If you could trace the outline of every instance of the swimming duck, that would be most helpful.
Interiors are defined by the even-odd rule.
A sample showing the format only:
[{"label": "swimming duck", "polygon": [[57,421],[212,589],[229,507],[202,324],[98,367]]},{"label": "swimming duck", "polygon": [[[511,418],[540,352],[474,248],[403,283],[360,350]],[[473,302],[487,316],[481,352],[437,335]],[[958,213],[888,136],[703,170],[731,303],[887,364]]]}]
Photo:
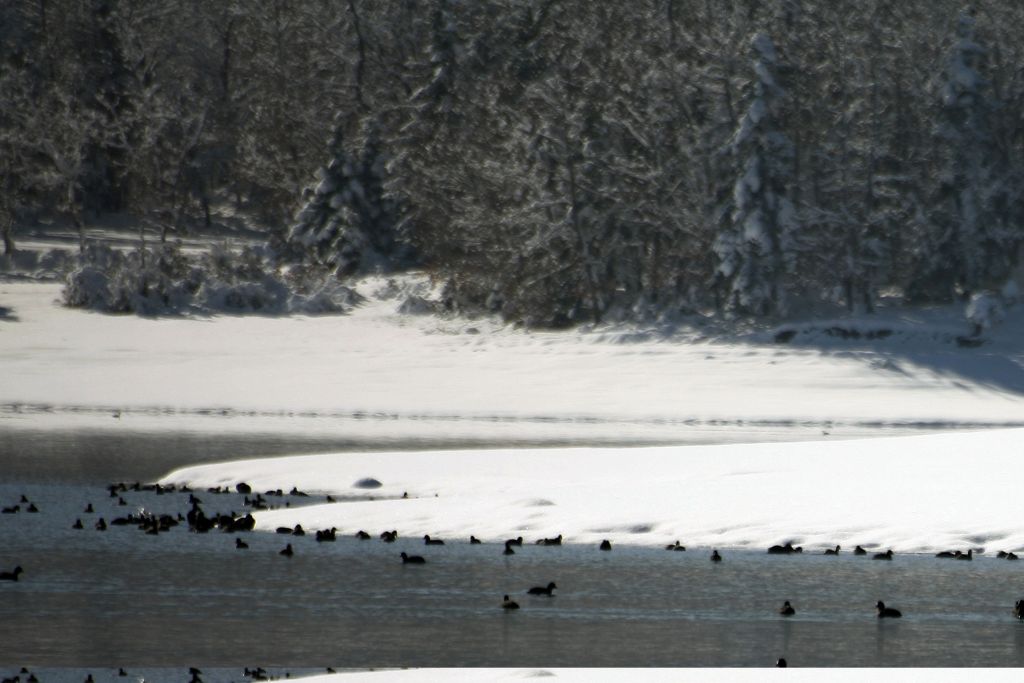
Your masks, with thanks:
[{"label": "swimming duck", "polygon": [[362,540],[370,540],[371,538],[370,534],[369,534],[363,530],[359,530],[355,535],[357,539]]},{"label": "swimming duck", "polygon": [[477,538],[473,535],[471,535],[470,538],[470,544],[481,544],[482,542]]},{"label": "swimming duck", "polygon": [[723,558],[722,557],[718,552],[717,550],[713,550],[713,552],[710,558],[711,562],[721,562]]},{"label": "swimming duck", "polygon": [[77,518],[75,522],[72,526],[73,529],[77,529],[79,530],[84,528],[84,526],[81,520]]},{"label": "swimming duck", "polygon": [[885,607],[885,603],[879,600],[876,604],[876,607],[878,618],[898,618],[902,617],[902,613],[898,610],[894,608]]},{"label": "swimming duck", "polygon": [[677,539],[674,544],[670,544],[665,547],[666,550],[675,551],[685,551],[686,549],[684,545],[683,547]]},{"label": "swimming duck", "polygon": [[794,548],[791,542],[787,541],[784,545],[774,545],[769,547],[767,551],[768,554],[791,554],[799,552],[802,552],[802,548]]},{"label": "swimming duck", "polygon": [[557,537],[551,538],[547,538],[539,539],[535,544],[546,546],[562,546],[562,536],[560,533]]},{"label": "swimming duck", "polygon": [[787,660],[784,658],[779,658],[777,661],[775,666],[778,668],[787,668],[788,666]]},{"label": "swimming duck", "polygon": [[779,614],[783,616],[791,616],[795,615],[795,610],[787,599],[779,610]]},{"label": "swimming duck", "polygon": [[841,546],[837,545],[834,549],[826,549],[824,553],[826,555],[832,555],[836,556],[840,554]]},{"label": "swimming duck", "polygon": [[40,511],[34,503],[30,503],[28,506],[27,511],[29,513],[37,513]]},{"label": "swimming duck", "polygon": [[404,551],[400,554],[403,564],[425,564],[426,560],[422,556],[416,555],[407,555]]},{"label": "swimming duck", "polygon": [[890,549],[883,553],[878,553],[874,554],[872,559],[877,560],[892,560],[894,554],[892,550]]},{"label": "swimming duck", "polygon": [[612,547],[609,540],[605,539],[601,543],[598,548],[603,551],[611,551]]},{"label": "swimming duck", "polygon": [[104,519],[102,517],[96,522],[95,527],[97,530],[104,531],[107,529],[107,525]]},{"label": "swimming duck", "polygon": [[558,588],[554,582],[549,582],[546,587],[538,586],[531,587],[527,592],[531,595],[540,595],[553,596],[553,589]]},{"label": "swimming duck", "polygon": [[1013,613],[1016,618],[1020,620],[1024,620],[1024,599],[1016,601]]},{"label": "swimming duck", "polygon": [[1005,559],[1013,561],[1013,560],[1017,560],[1019,559],[1017,555],[1016,554],[1012,552],[1008,552],[1006,555]]},{"label": "swimming duck", "polygon": [[511,546],[512,544],[511,543],[507,541],[504,548],[503,555],[514,555],[515,553]]},{"label": "swimming duck", "polygon": [[959,553],[955,559],[959,560],[972,561],[973,557],[973,549],[969,549],[966,553]]},{"label": "swimming duck", "polygon": [[12,506],[6,507],[0,509],[0,513],[5,514],[17,514],[20,510],[20,505],[16,505]]},{"label": "swimming duck", "polygon": [[304,536],[305,532],[301,524],[296,524],[290,533],[295,536]]},{"label": "swimming duck", "polygon": [[293,528],[281,526],[276,528],[275,533],[285,535],[291,535],[293,531]]},{"label": "swimming duck", "polygon": [[858,544],[855,548],[853,555],[859,555],[857,556],[863,555],[867,555],[867,551],[859,545]]},{"label": "swimming duck", "polygon": [[398,536],[397,531],[385,531],[379,536],[383,541],[389,543],[395,542]]},{"label": "swimming duck", "polygon": [[291,544],[289,542],[284,549],[279,552],[280,555],[288,557],[292,557],[294,554],[294,552]]},{"label": "swimming duck", "polygon": [[236,537],[235,540],[235,545],[236,549],[247,549],[250,547],[247,543]]},{"label": "swimming duck", "polygon": [[520,608],[519,604],[512,600],[510,598],[508,595],[504,595],[503,599],[502,608],[508,610],[512,610]]},{"label": "swimming duck", "polygon": [[331,527],[333,528],[316,531],[315,538],[317,542],[332,542],[336,541],[336,527]]},{"label": "swimming duck", "polygon": [[444,541],[441,539],[433,539],[428,535],[424,535],[424,539],[425,545],[444,545]]},{"label": "swimming duck", "polygon": [[90,514],[94,513],[94,509],[92,503],[88,503],[84,510],[84,513],[89,514]]},{"label": "swimming duck", "polygon": [[0,572],[0,580],[7,581],[18,581],[18,576],[24,572],[21,566],[16,566],[12,572]]},{"label": "swimming duck", "polygon": [[941,551],[934,556],[937,558],[952,559],[960,555],[960,551]]},{"label": "swimming duck", "polygon": [[513,546],[511,545],[519,546],[523,546],[523,538],[520,536],[514,539],[509,539],[505,541],[506,546]]}]

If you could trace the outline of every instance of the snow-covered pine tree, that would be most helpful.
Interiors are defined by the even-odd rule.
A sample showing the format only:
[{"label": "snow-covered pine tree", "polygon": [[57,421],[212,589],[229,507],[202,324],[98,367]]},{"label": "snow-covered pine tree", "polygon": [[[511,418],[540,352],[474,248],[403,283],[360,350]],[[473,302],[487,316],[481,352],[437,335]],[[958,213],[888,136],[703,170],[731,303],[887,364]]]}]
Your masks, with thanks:
[{"label": "snow-covered pine tree", "polygon": [[777,81],[778,59],[773,42],[767,34],[759,33],[752,40],[754,79],[750,85],[747,108],[730,143],[729,150],[736,163],[737,179],[734,184],[730,205],[725,213],[713,247],[718,260],[715,280],[718,287],[724,289],[724,306],[742,314],[767,315],[784,312],[786,304],[785,295],[786,277],[795,267],[797,216],[789,196],[792,179],[793,148],[781,125],[781,106],[784,92]]},{"label": "snow-covered pine tree", "polygon": [[390,266],[395,260],[404,263],[409,257],[407,250],[395,236],[395,210],[383,193],[385,163],[374,121],[365,123],[361,150],[356,154],[350,153],[344,141],[344,125],[340,116],[328,145],[329,161],[320,171],[318,186],[307,191],[308,197],[291,227],[287,239],[293,253],[303,261],[332,268],[340,278],[376,267]]},{"label": "snow-covered pine tree", "polygon": [[301,260],[318,264],[336,266],[341,274],[353,269],[344,256],[349,250],[344,248],[351,216],[347,215],[350,202],[351,183],[355,175],[355,168],[344,145],[344,125],[338,121],[328,144],[329,162],[318,172],[319,182],[315,188],[306,190],[306,201],[296,216],[286,240],[296,256]]},{"label": "snow-covered pine tree", "polygon": [[457,11],[468,12],[470,5],[457,7],[449,0],[435,0],[429,11],[429,27],[425,31],[428,37],[424,52],[414,57],[407,68],[416,75],[421,84],[393,114],[398,120],[386,144],[393,154],[388,161],[386,195],[400,211],[398,229],[410,237],[431,262],[444,264],[449,260],[448,249],[459,248],[451,243],[449,227],[453,215],[461,209],[459,200],[473,180],[464,174],[468,150],[463,138],[475,129],[466,119],[467,102],[461,97],[459,55],[462,48],[458,28]]},{"label": "snow-covered pine tree", "polygon": [[1019,209],[1020,192],[1012,181],[1006,148],[997,141],[993,128],[993,118],[999,105],[982,73],[989,52],[975,40],[975,17],[966,9],[958,15],[955,41],[948,57],[944,74],[939,84],[939,103],[934,134],[939,173],[930,207],[924,216],[927,238],[920,241],[916,274],[910,293],[916,299],[948,300],[957,295],[965,297],[988,287],[999,287],[1008,277],[1021,233],[1014,219]]}]

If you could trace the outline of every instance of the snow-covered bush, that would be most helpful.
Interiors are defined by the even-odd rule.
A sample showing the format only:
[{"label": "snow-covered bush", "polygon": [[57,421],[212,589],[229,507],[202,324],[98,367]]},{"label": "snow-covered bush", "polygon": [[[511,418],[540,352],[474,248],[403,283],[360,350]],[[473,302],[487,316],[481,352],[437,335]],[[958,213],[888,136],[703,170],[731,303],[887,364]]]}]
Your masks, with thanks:
[{"label": "snow-covered bush", "polygon": [[344,312],[358,303],[359,296],[332,277],[314,277],[312,272],[283,276],[260,250],[247,248],[237,253],[218,246],[203,254],[188,256],[173,244],[122,252],[104,246],[92,245],[81,257],[79,266],[67,276],[63,296],[65,305],[112,313],[136,313],[142,315],[178,314],[245,313],[279,314],[300,313],[319,314]]}]

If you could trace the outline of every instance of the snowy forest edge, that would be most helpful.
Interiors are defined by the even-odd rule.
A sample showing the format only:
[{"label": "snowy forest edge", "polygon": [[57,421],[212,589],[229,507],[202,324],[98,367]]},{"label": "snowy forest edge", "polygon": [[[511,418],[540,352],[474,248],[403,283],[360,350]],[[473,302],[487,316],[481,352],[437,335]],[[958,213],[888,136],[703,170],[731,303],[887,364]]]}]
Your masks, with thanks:
[{"label": "snowy forest edge", "polygon": [[[1024,14],[1014,3],[995,3],[979,13],[948,3],[873,1],[857,7],[792,1],[691,5],[669,0],[635,6],[506,0],[457,2],[258,6],[234,4],[92,2],[21,3],[4,8],[2,84],[12,105],[0,115],[0,220],[9,265],[19,233],[56,214],[76,225],[82,237],[76,263],[67,264],[66,304],[117,312],[160,313],[170,311],[340,312],[357,302],[347,282],[363,273],[421,268],[443,285],[443,310],[492,314],[531,326],[556,327],[613,319],[702,314],[776,319],[826,304],[867,312],[892,293],[909,304],[967,301],[975,332],[994,323],[1016,298],[1024,203],[1024,128],[1019,115],[1024,95],[1015,35]],[[175,247],[173,238],[215,220],[224,207],[265,229],[264,244],[196,256]],[[86,243],[85,223],[117,212],[141,216],[160,225],[160,243],[122,252]]]}]

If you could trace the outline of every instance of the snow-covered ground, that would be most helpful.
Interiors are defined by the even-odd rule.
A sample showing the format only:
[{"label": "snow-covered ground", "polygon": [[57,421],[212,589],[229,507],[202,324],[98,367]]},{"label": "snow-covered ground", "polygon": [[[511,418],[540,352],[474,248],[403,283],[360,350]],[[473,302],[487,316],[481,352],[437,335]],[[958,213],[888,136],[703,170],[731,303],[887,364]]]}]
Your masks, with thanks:
[{"label": "snow-covered ground", "polygon": [[733,547],[794,539],[807,546],[878,544],[910,551],[969,545],[1011,549],[1024,546],[1014,503],[1022,432],[1007,430],[866,441],[837,441],[837,437],[897,434],[923,427],[1024,427],[1024,318],[1018,306],[980,348],[963,348],[955,342],[967,326],[953,309],[884,312],[869,318],[799,325],[729,337],[713,326],[606,327],[562,332],[529,332],[497,322],[400,313],[412,294],[429,299],[434,292],[422,275],[392,280],[371,276],[358,285],[367,302],[347,315],[312,317],[220,316],[198,319],[101,315],[59,306],[59,284],[0,282],[0,426],[313,432],[320,430],[379,440],[455,437],[498,444],[570,438],[582,444],[735,441],[753,426],[771,432],[748,440],[803,439],[804,443],[686,447],[381,453],[255,461],[178,472],[167,479],[202,484],[247,481],[255,485],[349,493],[355,480],[372,475],[385,484],[375,495],[410,493],[412,500],[379,500],[262,514],[259,524],[383,528],[445,536],[534,537],[563,533],[574,542],[662,543],[680,538],[685,544]]},{"label": "snow-covered ground", "polygon": [[411,291],[429,296],[429,284],[409,278],[395,285],[370,277],[358,287],[368,302],[347,315],[312,317],[219,316],[200,319],[112,316],[60,307],[58,284],[0,281],[0,369],[0,422],[111,426],[110,415],[119,410],[124,426],[139,428],[247,429],[316,430],[332,423],[372,436],[452,434],[493,438],[565,435],[593,440],[684,441],[692,431],[759,427],[838,436],[859,436],[878,427],[1024,425],[1024,317],[1019,308],[982,348],[959,348],[954,340],[967,326],[949,310],[874,316],[869,323],[896,331],[888,339],[845,340],[815,329],[778,344],[770,331],[733,339],[700,327],[614,327],[563,332],[526,332],[488,320],[470,320],[398,313]]},{"label": "snow-covered ground", "polygon": [[[354,497],[358,500],[257,512],[257,530],[300,524],[309,529],[337,527],[343,535],[394,528],[407,537],[431,536],[466,541],[471,534],[491,543],[522,535],[528,542],[562,534],[566,542],[596,544],[606,538],[615,543],[664,545],[679,539],[685,546],[758,549],[789,540],[815,553],[839,544],[851,551],[856,544],[904,552],[930,552],[951,548],[983,548],[988,552],[1024,549],[1024,528],[1020,523],[1019,483],[1024,473],[1024,429],[843,441],[676,447],[453,451],[333,454],[252,460],[184,468],[169,475],[164,482],[206,487],[248,483],[256,490],[297,487],[301,490]],[[356,484],[366,478],[377,479],[383,486],[367,490]]]},{"label": "snow-covered ground", "polygon": [[[735,668],[721,669],[553,669],[412,669],[326,675],[294,679],[309,683],[424,683],[438,681],[449,681],[453,683],[486,683],[539,680],[560,683],[620,682],[631,683],[638,681],[654,683],[686,681],[719,682],[780,680],[821,681],[846,681],[863,680],[865,674],[859,669],[739,669]],[[870,676],[874,680],[912,681],[926,679],[905,669],[877,669],[872,669]],[[1011,669],[972,669],[971,676],[985,681],[1008,680],[1018,674]],[[961,680],[964,673],[955,669],[928,669],[926,681],[946,681]]]}]

